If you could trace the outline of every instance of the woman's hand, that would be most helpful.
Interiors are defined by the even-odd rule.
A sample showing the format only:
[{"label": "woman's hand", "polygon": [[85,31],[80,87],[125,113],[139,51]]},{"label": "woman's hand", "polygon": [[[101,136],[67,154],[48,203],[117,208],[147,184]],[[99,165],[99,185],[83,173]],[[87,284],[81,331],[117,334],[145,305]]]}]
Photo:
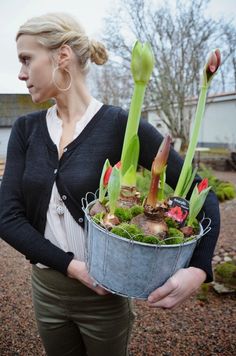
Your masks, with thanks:
[{"label": "woman's hand", "polygon": [[99,295],[104,295],[109,294],[109,292],[105,290],[105,289],[98,285],[96,285],[95,281],[90,277],[86,268],[85,262],[83,262],[73,259],[70,263],[68,267],[67,272],[68,277],[73,278],[78,280],[89,288],[93,290]]},{"label": "woman's hand", "polygon": [[148,299],[148,303],[150,307],[155,307],[166,308],[170,309],[175,307],[182,303],[186,299],[197,290],[206,279],[206,273],[202,270],[198,268],[192,267],[180,269],[170,278],[167,281],[164,285],[158,288],[149,295]]}]

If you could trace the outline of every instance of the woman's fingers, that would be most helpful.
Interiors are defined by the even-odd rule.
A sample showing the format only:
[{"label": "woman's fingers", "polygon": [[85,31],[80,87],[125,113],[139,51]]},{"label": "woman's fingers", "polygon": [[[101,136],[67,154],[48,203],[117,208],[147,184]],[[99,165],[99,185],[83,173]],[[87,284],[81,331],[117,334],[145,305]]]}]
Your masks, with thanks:
[{"label": "woman's fingers", "polygon": [[167,297],[170,295],[174,295],[176,290],[178,290],[179,285],[178,281],[179,280],[174,277],[176,276],[172,276],[172,277],[168,279],[166,283],[162,286],[158,288],[153,292],[149,295],[148,300],[150,306],[155,306],[168,307],[168,305],[166,304],[168,301]]},{"label": "woman's fingers", "polygon": [[158,288],[150,294],[148,298],[148,302],[150,307],[172,308],[177,306],[180,304],[188,297],[199,288],[204,281],[206,277],[206,273],[202,270],[198,268],[192,267],[188,267],[190,268],[181,269],[176,272],[164,285]]},{"label": "woman's fingers", "polygon": [[98,294],[101,295],[105,295],[110,293],[107,291],[96,283],[95,283],[94,279],[91,278],[87,270],[85,262],[80,261],[76,260],[72,260],[69,265],[68,268],[68,276],[70,277],[78,280],[89,288],[93,290]]}]

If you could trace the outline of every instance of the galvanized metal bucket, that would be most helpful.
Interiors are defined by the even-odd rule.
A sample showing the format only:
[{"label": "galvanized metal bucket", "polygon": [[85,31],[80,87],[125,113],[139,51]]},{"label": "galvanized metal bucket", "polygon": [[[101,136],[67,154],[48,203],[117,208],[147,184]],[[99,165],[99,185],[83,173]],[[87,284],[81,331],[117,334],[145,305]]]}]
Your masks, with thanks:
[{"label": "galvanized metal bucket", "polygon": [[95,280],[98,283],[110,292],[126,297],[140,299],[147,299],[150,293],[163,284],[178,270],[188,266],[194,250],[201,237],[210,230],[210,219],[206,218],[209,222],[203,231],[202,224],[200,234],[192,240],[183,244],[169,245],[154,245],[138,242],[133,240],[120,237],[104,229],[93,221],[88,213],[95,201],[88,203],[87,199],[83,201],[85,217],[86,243],[86,263],[89,273]]}]

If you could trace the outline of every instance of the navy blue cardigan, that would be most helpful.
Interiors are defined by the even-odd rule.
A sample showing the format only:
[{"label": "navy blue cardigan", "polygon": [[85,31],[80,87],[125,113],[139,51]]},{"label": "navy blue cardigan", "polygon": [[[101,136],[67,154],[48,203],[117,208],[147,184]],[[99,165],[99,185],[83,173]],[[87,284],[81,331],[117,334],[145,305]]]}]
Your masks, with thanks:
[{"label": "navy blue cardigan", "polygon": [[[59,160],[56,146],[51,139],[46,125],[46,111],[37,112],[20,117],[15,123],[12,129],[9,141],[5,171],[0,192],[0,236],[7,242],[23,254],[34,264],[39,262],[54,269],[66,274],[68,265],[73,258],[73,253],[65,252],[43,237],[46,223],[46,216],[53,185],[56,180],[58,191],[71,214],[77,223],[83,226],[83,212],[81,206],[81,199],[88,191],[95,192],[99,186],[100,176],[104,162],[108,158],[112,165],[120,160],[123,141],[127,118],[127,113],[118,107],[103,105],[78,137],[67,146],[60,160]],[[207,274],[207,281],[212,280],[211,260],[219,232],[219,206],[216,196],[210,191],[204,206],[205,215],[212,219],[211,231],[203,238],[194,252],[190,265],[204,269]],[[139,128],[140,150],[139,164],[149,170],[162,139],[162,137],[155,128],[146,122],[142,120]],[[182,165],[182,160],[175,151],[171,149],[168,162],[167,175],[167,182],[171,187],[175,188]]]}]

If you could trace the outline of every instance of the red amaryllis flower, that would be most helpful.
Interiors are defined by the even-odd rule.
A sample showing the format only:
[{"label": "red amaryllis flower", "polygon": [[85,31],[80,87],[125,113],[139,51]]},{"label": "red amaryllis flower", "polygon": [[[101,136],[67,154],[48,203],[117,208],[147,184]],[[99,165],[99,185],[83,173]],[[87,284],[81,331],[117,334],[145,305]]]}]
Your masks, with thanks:
[{"label": "red amaryllis flower", "polygon": [[[111,166],[109,167],[108,167],[104,175],[103,182],[104,186],[106,186],[108,184],[110,176],[112,172],[113,167]],[[121,168],[121,161],[119,161],[119,162],[115,164],[115,167],[119,169]]]},{"label": "red amaryllis flower", "polygon": [[198,192],[200,193],[207,188],[208,188],[208,180],[209,179],[205,178],[198,184],[197,189],[198,187]]}]

